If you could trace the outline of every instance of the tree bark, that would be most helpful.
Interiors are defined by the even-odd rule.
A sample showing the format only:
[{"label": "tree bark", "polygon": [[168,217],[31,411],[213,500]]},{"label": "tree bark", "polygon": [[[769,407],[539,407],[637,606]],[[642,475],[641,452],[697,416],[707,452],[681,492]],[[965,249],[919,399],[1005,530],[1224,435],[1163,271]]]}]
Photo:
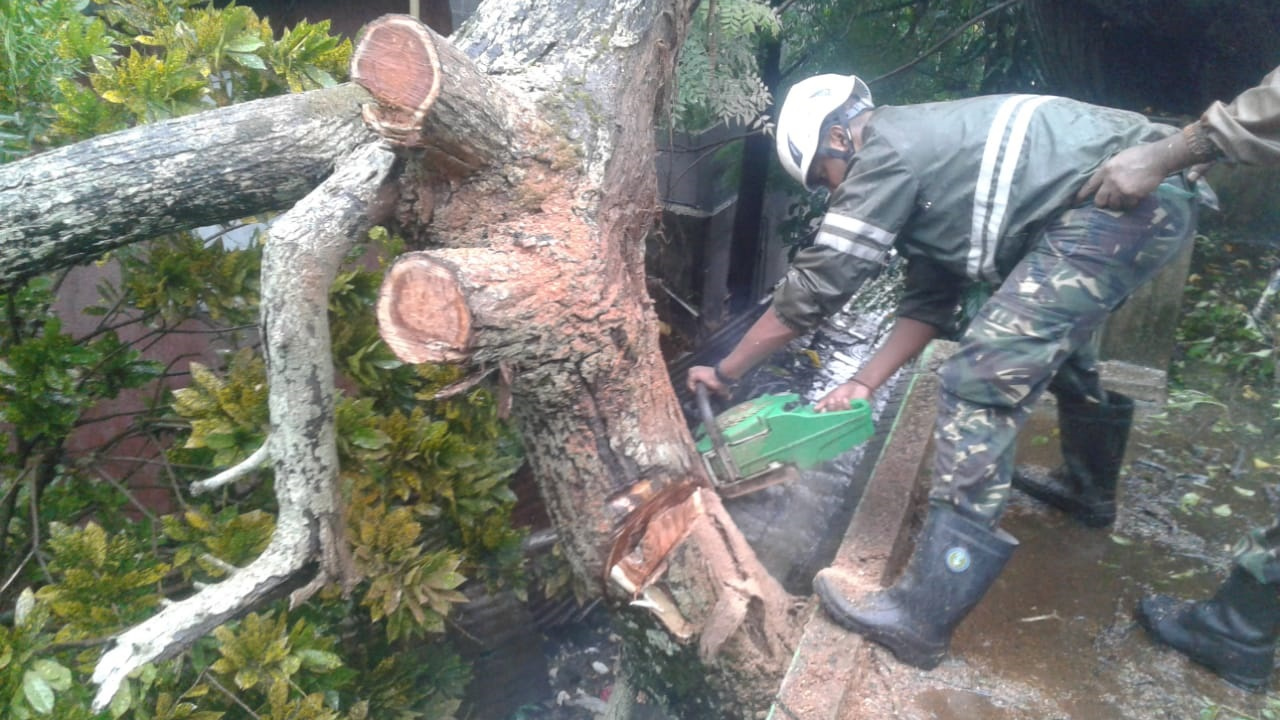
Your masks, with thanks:
[{"label": "tree bark", "polygon": [[[792,643],[791,599],[760,565],[713,493],[706,492],[703,470],[685,426],[658,349],[657,326],[645,288],[643,242],[657,214],[652,118],[673,71],[673,50],[682,40],[688,9],[679,3],[637,3],[621,8],[603,0],[581,3],[576,18],[547,0],[527,0],[505,10],[527,23],[489,26],[496,16],[479,16],[461,45],[488,73],[501,73],[522,116],[543,118],[516,128],[506,143],[517,157],[435,196],[431,241],[440,247],[402,257],[387,277],[378,309],[382,329],[391,347],[416,349],[405,359],[447,361],[464,355],[480,365],[500,365],[512,371],[513,415],[549,511],[583,588],[659,609],[641,622],[659,621],[676,640],[690,644],[708,667],[715,712],[737,717],[767,708]],[[578,53],[584,29],[615,28],[587,66],[573,53],[561,58],[563,42]],[[587,95],[549,95],[547,89],[583,87]],[[564,135],[583,151],[580,165],[564,147]],[[473,212],[483,201],[483,223]],[[537,64],[514,65],[532,55]]]},{"label": "tree bark", "polygon": [[[794,643],[793,598],[764,570],[707,484],[659,353],[657,322],[645,289],[644,242],[657,217],[653,117],[665,101],[692,0],[511,0],[483,5],[456,46],[395,20],[383,26],[431,47],[412,51],[406,73],[433,63],[439,89],[404,93],[361,71],[374,92],[345,87],[222,110],[119,133],[0,168],[0,198],[8,221],[0,232],[0,279],[7,282],[90,257],[145,237],[287,206],[324,178],[339,157],[370,140],[358,105],[375,100],[363,115],[399,144],[399,229],[423,250],[400,261],[443,270],[408,275],[383,298],[394,309],[382,318],[414,318],[403,331],[408,346],[446,350],[439,358],[499,367],[511,378],[514,421],[582,590],[612,598],[627,622],[668,632],[647,657],[670,664],[669,644],[681,645],[708,669],[703,717],[744,717],[767,709]],[[382,177],[383,170],[341,173],[278,222],[264,263],[262,323],[270,372],[271,447],[282,514],[271,547],[256,563],[122,635],[95,673],[101,703],[132,665],[171,653],[299,573],[299,563],[318,561],[320,572],[301,595],[330,579],[349,583],[333,502],[332,372],[324,310],[331,264],[356,230],[365,225]],[[435,284],[420,292],[414,289],[423,276]],[[688,676],[688,665],[665,671]]]},{"label": "tree bark", "polygon": [[359,105],[370,100],[366,92],[353,84],[335,88],[251,102],[126,130],[49,151],[0,168],[0,286],[10,285],[36,274],[89,261],[127,244],[168,233],[291,207],[332,172],[335,159],[376,138],[360,121]]}]

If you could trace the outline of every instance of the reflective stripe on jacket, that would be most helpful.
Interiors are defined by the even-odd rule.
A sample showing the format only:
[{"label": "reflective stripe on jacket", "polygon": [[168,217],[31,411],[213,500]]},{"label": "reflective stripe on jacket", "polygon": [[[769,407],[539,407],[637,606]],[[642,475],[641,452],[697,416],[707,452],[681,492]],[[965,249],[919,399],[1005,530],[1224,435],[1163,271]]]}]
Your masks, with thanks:
[{"label": "reflective stripe on jacket", "polygon": [[863,146],[853,158],[843,182],[833,193],[813,246],[800,251],[774,293],[774,311],[793,329],[807,331],[841,307],[867,279],[878,273],[891,246],[912,263],[929,265],[928,271],[908,272],[900,313],[940,326],[954,309],[967,280],[999,281],[1020,258],[1037,228],[1068,205],[1077,189],[1106,158],[1123,148],[1176,132],[1172,127],[1151,123],[1142,115],[1050,96],[1004,95],[918,105],[877,108],[863,131]]}]

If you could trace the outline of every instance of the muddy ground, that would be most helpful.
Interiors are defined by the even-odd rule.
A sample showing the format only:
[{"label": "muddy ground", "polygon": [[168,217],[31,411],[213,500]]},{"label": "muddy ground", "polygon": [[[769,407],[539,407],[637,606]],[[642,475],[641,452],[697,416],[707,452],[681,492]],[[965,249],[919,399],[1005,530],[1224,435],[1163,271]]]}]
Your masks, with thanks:
[{"label": "muddy ground", "polygon": [[[1022,542],[997,583],[955,634],[951,656],[937,669],[927,673],[897,663],[889,652],[873,648],[859,700],[845,710],[848,718],[1039,720],[1142,720],[1280,717],[1280,695],[1252,694],[1236,689],[1172,651],[1152,643],[1131,614],[1140,596],[1155,591],[1194,599],[1209,595],[1228,570],[1231,544],[1251,526],[1268,522],[1280,508],[1270,489],[1276,480],[1274,469],[1253,463],[1274,456],[1274,446],[1260,447],[1267,439],[1226,423],[1221,406],[1202,406],[1140,411],[1123,480],[1119,518],[1112,530],[1087,529],[1017,493],[1001,525]],[[1020,456],[1026,461],[1056,463],[1056,439],[1052,415],[1041,413],[1024,433]]]}]

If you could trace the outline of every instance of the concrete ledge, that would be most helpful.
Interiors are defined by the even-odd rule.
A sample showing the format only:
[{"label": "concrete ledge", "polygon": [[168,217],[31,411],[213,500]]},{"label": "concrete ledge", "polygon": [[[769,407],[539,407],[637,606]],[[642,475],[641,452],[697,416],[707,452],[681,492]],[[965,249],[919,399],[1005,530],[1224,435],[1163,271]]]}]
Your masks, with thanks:
[{"label": "concrete ledge", "polygon": [[[868,586],[878,587],[901,566],[909,553],[917,508],[922,507],[928,473],[923,471],[936,410],[937,366],[954,351],[954,343],[935,342],[926,351],[908,384],[884,446],[846,532],[833,564],[844,568]],[[861,686],[866,666],[867,641],[830,621],[815,601],[810,617],[768,718],[780,720],[848,720],[842,710],[846,693]]]},{"label": "concrete ledge", "polygon": [[1111,390],[1120,392],[1136,400],[1162,405],[1167,399],[1167,373],[1161,369],[1115,360],[1108,360],[1099,363],[1099,372],[1104,386]]}]

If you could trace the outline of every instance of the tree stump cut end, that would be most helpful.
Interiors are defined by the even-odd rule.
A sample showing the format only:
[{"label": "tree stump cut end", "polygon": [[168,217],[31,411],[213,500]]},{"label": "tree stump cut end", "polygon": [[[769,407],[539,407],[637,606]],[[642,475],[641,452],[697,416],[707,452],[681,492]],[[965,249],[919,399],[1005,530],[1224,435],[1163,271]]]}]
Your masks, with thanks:
[{"label": "tree stump cut end", "polygon": [[439,95],[442,75],[435,34],[421,22],[409,15],[386,15],[367,25],[361,35],[351,61],[351,76],[354,81],[369,92],[378,102],[378,106],[364,108],[364,119],[381,135],[402,144],[411,144],[421,133],[423,120]]},{"label": "tree stump cut end", "polygon": [[424,253],[414,253],[399,258],[384,278],[379,294],[377,313],[380,334],[397,357],[408,363],[427,363],[461,362],[469,357],[472,335],[472,317],[455,271],[450,267]]}]

